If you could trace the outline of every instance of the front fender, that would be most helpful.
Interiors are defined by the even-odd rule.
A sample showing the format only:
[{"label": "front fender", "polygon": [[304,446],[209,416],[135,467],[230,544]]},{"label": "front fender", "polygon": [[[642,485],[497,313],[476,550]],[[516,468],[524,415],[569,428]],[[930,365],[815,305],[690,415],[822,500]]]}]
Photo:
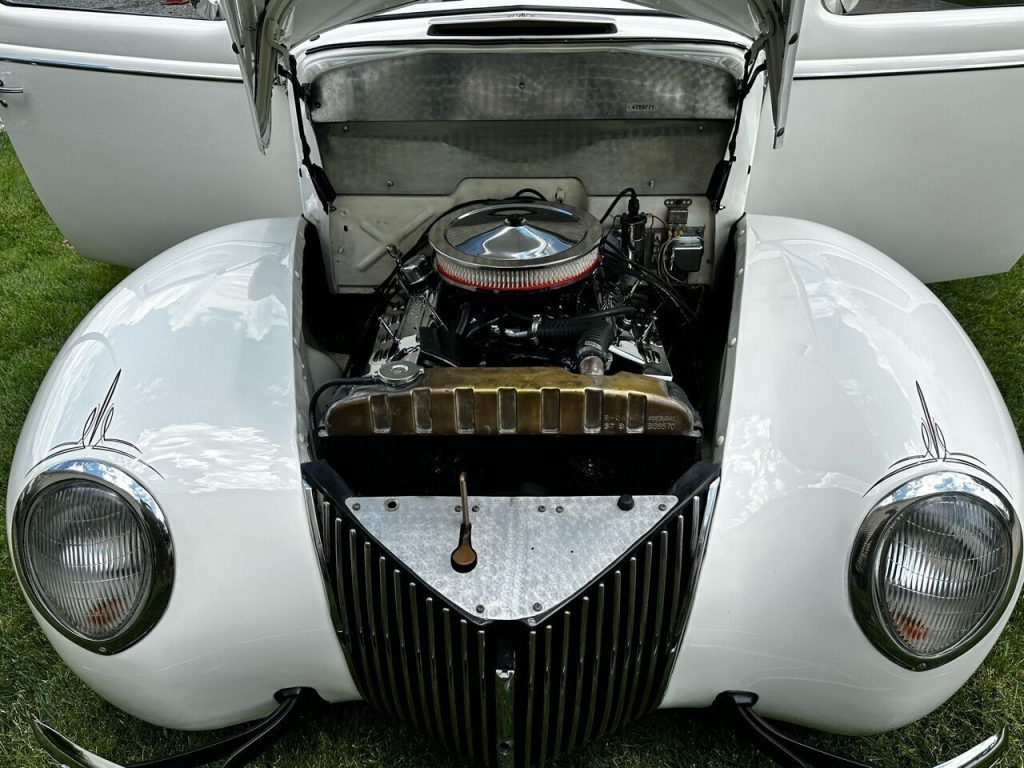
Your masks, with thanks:
[{"label": "front fender", "polygon": [[[307,396],[299,351],[302,223],[298,218],[245,222],[211,231],[178,245],[134,272],[99,304],[74,332],[50,369],[30,411],[13,461],[8,492],[8,535],[14,502],[34,474],[66,458],[93,458],[115,464],[134,476],[156,499],[167,519],[175,550],[175,581],[165,614],[148,635],[132,647],[109,657],[82,649],[41,621],[45,634],[69,667],[104,698],[140,718],[171,728],[210,728],[252,719],[273,709],[275,690],[308,685],[330,701],[358,698],[331,621],[299,466],[306,457],[302,410]],[[83,428],[92,412],[106,401],[109,427],[95,434]]]},{"label": "front fender", "polygon": [[[758,711],[766,716],[840,732],[861,733],[892,729],[926,715],[961,687],[990,651],[1011,612],[971,651],[938,669],[914,673],[879,654],[854,619],[847,586],[849,561],[856,532],[872,506],[906,479],[942,468],[967,471],[1001,487],[1015,506],[1024,496],[1021,447],[1006,407],[984,363],[955,320],[933,294],[911,274],[872,247],[828,227],[788,218],[749,216],[737,226],[737,282],[719,432],[722,481],[689,623],[663,706],[707,706],[724,690],[750,690],[760,695]],[[922,437],[923,408],[919,388],[950,449],[976,457],[976,469],[936,459],[900,470],[904,458],[925,453]]]}]

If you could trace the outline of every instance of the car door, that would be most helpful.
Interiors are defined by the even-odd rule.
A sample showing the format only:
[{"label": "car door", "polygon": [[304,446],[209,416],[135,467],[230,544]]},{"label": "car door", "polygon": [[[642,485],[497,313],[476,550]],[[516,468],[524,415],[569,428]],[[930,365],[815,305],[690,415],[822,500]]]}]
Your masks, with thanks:
[{"label": "car door", "polygon": [[[17,4],[0,3],[0,117],[39,197],[66,238],[84,255],[133,267],[187,237],[226,223],[253,218],[297,214],[301,209],[293,141],[280,141],[263,156],[252,134],[250,108],[225,22]],[[67,0],[69,5],[163,12],[162,0]],[[273,106],[282,133],[292,131],[284,95]]]},{"label": "car door", "polygon": [[926,282],[1004,271],[1024,253],[1024,232],[1019,213],[1024,191],[1024,4],[1002,0],[807,0],[783,148],[772,151],[771,122],[763,118],[749,194],[748,210],[805,218],[828,224],[861,238],[896,259]]}]

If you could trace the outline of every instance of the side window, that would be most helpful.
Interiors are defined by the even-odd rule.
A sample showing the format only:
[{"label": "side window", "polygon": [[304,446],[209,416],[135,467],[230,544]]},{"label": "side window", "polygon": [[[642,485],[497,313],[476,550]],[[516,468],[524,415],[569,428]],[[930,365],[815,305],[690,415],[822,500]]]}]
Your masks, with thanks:
[{"label": "side window", "polygon": [[219,19],[219,0],[0,0],[6,5],[52,8],[56,9],[90,11],[182,18],[203,19]]},{"label": "side window", "polygon": [[840,15],[858,15],[967,9],[1024,5],[1024,0],[822,0],[824,7],[830,12]]}]

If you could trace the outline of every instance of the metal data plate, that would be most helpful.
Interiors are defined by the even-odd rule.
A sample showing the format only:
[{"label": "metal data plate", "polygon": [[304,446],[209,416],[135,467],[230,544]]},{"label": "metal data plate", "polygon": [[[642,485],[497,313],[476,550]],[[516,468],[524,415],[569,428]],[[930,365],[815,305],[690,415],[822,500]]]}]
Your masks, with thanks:
[{"label": "metal data plate", "polygon": [[484,619],[521,619],[548,612],[588,584],[665,516],[679,499],[673,495],[634,496],[634,506],[628,512],[619,508],[616,496],[540,497],[470,497],[473,545],[479,558],[476,567],[467,574],[454,572],[449,557],[458,543],[461,516],[458,497],[352,497],[345,504],[366,530],[422,580],[466,612]]}]

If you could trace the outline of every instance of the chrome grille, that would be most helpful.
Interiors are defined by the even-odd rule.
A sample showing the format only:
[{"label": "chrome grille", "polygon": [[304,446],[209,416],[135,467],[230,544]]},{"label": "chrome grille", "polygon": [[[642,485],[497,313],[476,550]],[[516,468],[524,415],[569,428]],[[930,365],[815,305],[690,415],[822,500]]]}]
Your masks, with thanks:
[{"label": "chrome grille", "polygon": [[537,766],[590,740],[612,732],[656,707],[662,696],[684,626],[694,562],[707,495],[718,468],[702,464],[680,503],[654,528],[589,585],[556,609],[525,620],[491,621],[464,613],[421,581],[363,529],[342,504],[346,489],[324,462],[317,462],[306,477],[313,487],[324,533],[332,527],[333,542],[325,542],[340,613],[340,638],[361,693],[371,705],[426,732],[443,745],[482,766]]}]

